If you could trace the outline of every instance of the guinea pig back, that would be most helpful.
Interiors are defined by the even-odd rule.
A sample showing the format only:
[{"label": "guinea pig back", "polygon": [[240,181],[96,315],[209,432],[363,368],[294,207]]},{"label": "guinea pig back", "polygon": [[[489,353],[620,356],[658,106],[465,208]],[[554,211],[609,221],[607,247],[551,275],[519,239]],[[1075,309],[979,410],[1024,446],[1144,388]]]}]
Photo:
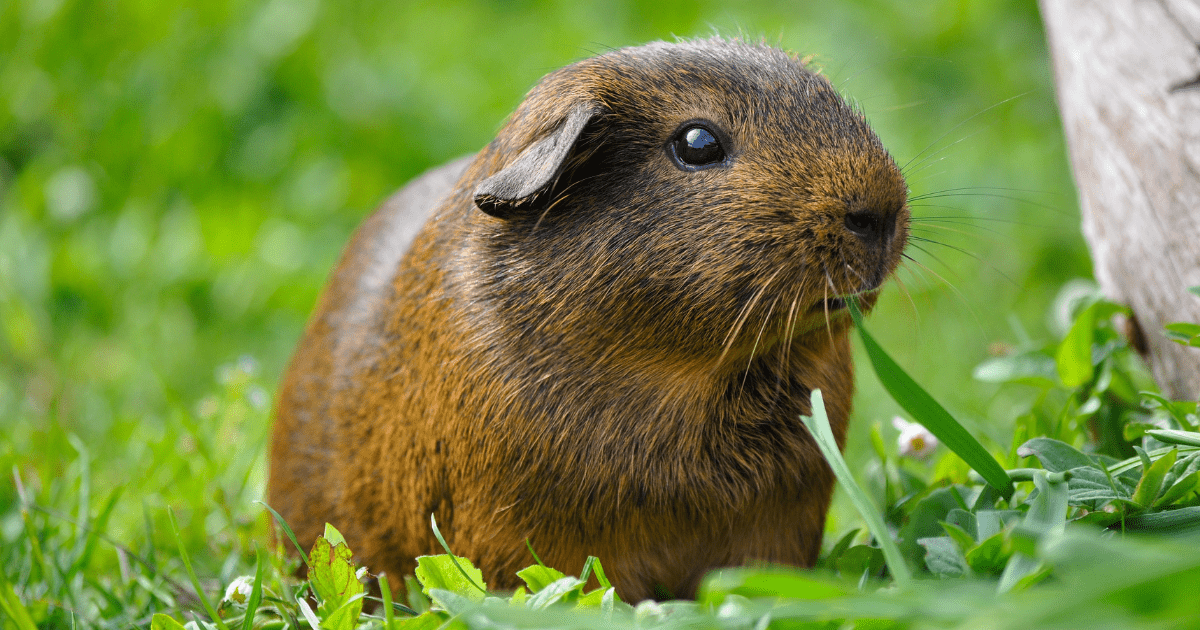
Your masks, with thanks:
[{"label": "guinea pig back", "polygon": [[822,389],[836,438],[843,444],[854,385],[844,297],[856,294],[867,308],[900,259],[908,234],[907,186],[899,170],[859,112],[846,104],[827,79],[782,51],[762,45],[715,39],[619,49],[554,71],[533,88],[492,142],[478,154],[427,172],[391,198],[358,229],[334,271],[284,379],[276,409],[268,497],[303,542],[313,540],[331,521],[372,572],[412,573],[417,555],[441,552],[428,523],[432,512],[453,551],[477,563],[492,588],[516,588],[516,571],[531,563],[526,538],[546,563],[570,574],[596,554],[623,599],[689,595],[707,570],[759,560],[810,567],[817,559],[834,478],[801,422],[812,389]]}]

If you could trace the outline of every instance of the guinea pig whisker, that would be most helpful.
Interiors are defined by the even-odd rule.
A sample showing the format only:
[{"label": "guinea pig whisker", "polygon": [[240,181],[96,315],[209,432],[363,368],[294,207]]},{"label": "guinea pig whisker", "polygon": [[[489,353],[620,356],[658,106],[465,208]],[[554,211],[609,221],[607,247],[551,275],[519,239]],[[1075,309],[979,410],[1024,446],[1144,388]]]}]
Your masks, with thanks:
[{"label": "guinea pig whisker", "polygon": [[790,361],[791,350],[793,341],[796,321],[796,309],[803,291],[802,287],[797,289],[796,295],[791,302],[787,318],[784,322],[785,333],[784,336],[786,343],[784,350],[781,354],[783,364],[781,368],[787,365]]},{"label": "guinea pig whisker", "polygon": [[756,350],[761,340],[764,331],[770,321],[779,298],[777,297],[772,300],[754,343],[751,349],[750,355],[742,381],[741,388],[743,391],[752,366]]},{"label": "guinea pig whisker", "polygon": [[752,298],[742,305],[735,319],[734,323],[731,327],[722,343],[723,347],[727,350],[733,339],[740,331],[744,318],[748,316],[749,311],[753,306],[755,302],[764,290],[760,287],[755,293]]},{"label": "guinea pig whisker", "polygon": [[[957,237],[970,245],[985,244],[1002,249],[1007,244],[1007,240],[1002,238],[999,232],[992,230],[985,230],[986,233],[978,233],[942,225],[931,224],[922,226],[910,226],[910,239],[922,239],[949,247],[949,241],[944,239]],[[992,264],[976,256],[976,251],[968,250],[963,252],[992,267]]]},{"label": "guinea pig whisker", "polygon": [[[912,158],[906,164],[901,167],[901,172],[907,175],[907,169],[915,160],[923,155],[956,130],[972,120],[1004,104],[1025,96],[1031,92],[1026,92],[1005,99],[990,106],[969,117],[948,130],[944,134],[933,141],[924,149]],[[926,157],[926,160],[950,147],[958,142],[949,145]]]},{"label": "guinea pig whisker", "polygon": [[[957,220],[951,219],[918,220],[915,218],[910,219],[910,230],[919,229],[918,226],[926,228],[949,230],[952,229],[944,226],[956,225],[1001,235],[1002,233],[994,228],[976,225],[968,220],[962,219]],[[967,230],[953,230],[966,235],[970,235],[975,236],[975,233]]]},{"label": "guinea pig whisker", "polygon": [[[972,258],[988,267],[1015,286],[1019,286],[1016,282],[997,267],[989,261],[970,251],[947,243],[932,239],[918,236],[910,236],[910,242],[921,242],[944,247],[958,252]],[[913,244],[916,247],[929,255],[928,251]]]},{"label": "guinea pig whisker", "polygon": [[[920,338],[920,326],[921,322],[920,315],[911,292],[901,277],[896,272],[893,276],[901,293],[906,299],[910,306],[911,311],[913,315],[917,330],[916,336]],[[902,265],[912,259],[908,259],[901,262]]]},{"label": "guinea pig whisker", "polygon": [[936,286],[947,284],[943,278],[934,273],[930,267],[925,263],[919,260],[910,253],[905,253],[901,256],[913,264],[907,268],[915,280],[920,280],[926,283],[923,289],[928,290]]},{"label": "guinea pig whisker", "polygon": [[1041,190],[1010,187],[986,186],[963,186],[924,193],[910,198],[910,200],[923,198],[932,195],[944,193],[957,193],[967,191],[998,191],[1010,193],[1025,193],[1037,195],[1055,195],[1055,193]]},{"label": "guinea pig whisker", "polygon": [[804,289],[797,289],[796,296],[793,296],[791,305],[787,307],[787,315],[779,324],[779,331],[781,348],[777,354],[779,355],[779,367],[776,373],[780,374],[780,378],[787,373],[787,367],[792,355],[792,331],[796,322],[796,306],[800,298],[799,292]]},{"label": "guinea pig whisker", "polygon": [[[962,137],[930,154],[915,164],[910,160],[901,170],[907,181],[915,175],[931,167],[944,159],[947,156],[937,157],[940,154],[969,139],[982,132],[976,131]],[[914,170],[908,170],[911,164]],[[926,150],[933,147],[930,145]]]},{"label": "guinea pig whisker", "polygon": [[859,286],[864,287],[869,284],[865,276],[861,274],[850,264],[846,261],[844,255],[842,255],[843,264],[851,274],[859,280]]},{"label": "guinea pig whisker", "polygon": [[954,197],[985,197],[1013,201],[1043,209],[1062,216],[1067,216],[1066,212],[1059,208],[1013,195],[987,192],[965,192],[952,189],[947,191],[936,191],[908,198],[910,202],[915,201],[922,201],[932,199],[940,199]]},{"label": "guinea pig whisker", "polygon": [[909,210],[929,208],[945,211],[950,210],[958,212],[960,214],[941,214],[919,215],[913,213],[910,217],[911,222],[931,222],[937,220],[950,220],[963,221],[972,224],[977,221],[981,222],[1002,223],[1022,224],[1023,222],[1012,219],[982,215],[959,206],[952,206],[918,202],[909,204]]},{"label": "guinea pig whisker", "polygon": [[921,99],[923,100],[912,101],[908,103],[881,108],[876,108],[875,111],[880,112],[893,112],[920,106],[935,102],[931,99]]},{"label": "guinea pig whisker", "polygon": [[[907,254],[901,254],[908,260],[919,266],[926,272],[932,275],[940,281],[952,291],[960,301],[971,310],[972,314],[978,322],[978,315],[971,307],[969,302],[966,297],[958,288],[955,284],[951,282],[928,266],[915,259]],[[913,243],[913,246],[940,262],[940,259]]]},{"label": "guinea pig whisker", "polygon": [[[1004,241],[998,238],[942,225],[928,225],[924,226],[910,226],[910,238],[917,236],[934,240],[944,236],[959,236],[966,240],[975,240],[985,242],[995,246],[1003,245]],[[988,231],[995,235],[999,236],[995,231]]]},{"label": "guinea pig whisker", "polygon": [[[979,216],[973,214],[965,213],[960,215],[944,215],[914,216],[910,217],[910,223],[933,223],[937,222],[950,223],[956,222],[965,225],[976,227],[975,222],[983,222],[1000,223],[1024,226],[1036,226],[1037,224],[1011,219],[996,217]],[[964,211],[960,208],[956,207],[931,204],[914,204],[909,208],[934,208]]]},{"label": "guinea pig whisker", "polygon": [[843,264],[859,281],[859,289],[853,293],[856,293],[871,290],[882,284],[882,280],[873,287],[869,286],[872,284],[867,278],[867,277],[857,271],[846,259],[844,252],[838,252]]},{"label": "guinea pig whisker", "polygon": [[823,263],[822,268],[826,279],[826,283],[822,302],[826,327],[826,330],[829,336],[830,344],[834,343],[830,313],[829,302],[829,290],[832,289],[837,293],[827,267]]},{"label": "guinea pig whisker", "polygon": [[[974,238],[979,236],[978,234],[965,230],[954,228],[947,225],[930,224],[932,225],[914,226],[910,226],[910,234],[916,233],[923,234],[936,234],[944,232],[961,235]],[[960,223],[956,225],[965,225]]]},{"label": "guinea pig whisker", "polygon": [[[920,251],[931,258],[931,259],[940,264],[953,275],[953,268],[940,258],[918,243],[924,241],[924,239],[910,238],[909,241],[909,246]],[[925,269],[930,269],[926,265]]]},{"label": "guinea pig whisker", "polygon": [[935,281],[930,278],[930,273],[926,267],[910,255],[906,253],[901,253],[902,263],[910,263],[904,265],[903,269],[909,273],[914,282],[922,282],[924,287],[927,288],[934,286]]},{"label": "guinea pig whisker", "polygon": [[976,308],[972,306],[970,302],[957,286],[950,282],[931,268],[912,257],[906,254],[902,254],[904,258],[918,266],[925,272],[931,275],[947,287],[968,311],[971,315],[980,331],[983,331],[982,321]]},{"label": "guinea pig whisker", "polygon": [[[910,189],[922,182],[933,179],[933,178],[945,175],[950,171],[947,170],[937,171],[927,172],[917,177],[910,174],[906,177],[906,181],[910,187]],[[930,164],[929,168],[943,161],[945,158],[943,157]]]},{"label": "guinea pig whisker", "polygon": [[723,349],[716,362],[713,367],[714,370],[718,369],[732,348],[745,323],[757,302],[764,294],[769,286],[783,269],[779,269],[767,279],[746,304],[742,308],[723,344]]},{"label": "guinea pig whisker", "polygon": [[933,263],[927,260],[923,261],[917,258],[915,254],[906,256],[914,264],[908,268],[913,274],[914,279],[919,279],[924,282],[924,290],[928,291],[938,287],[947,286],[951,284],[942,276],[936,273],[932,268]]}]

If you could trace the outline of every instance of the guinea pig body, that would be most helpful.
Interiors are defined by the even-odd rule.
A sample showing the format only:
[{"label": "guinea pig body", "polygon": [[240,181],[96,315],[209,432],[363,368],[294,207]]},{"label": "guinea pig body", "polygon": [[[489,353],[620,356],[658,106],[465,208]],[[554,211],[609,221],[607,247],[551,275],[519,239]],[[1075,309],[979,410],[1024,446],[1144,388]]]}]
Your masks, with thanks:
[{"label": "guinea pig body", "polygon": [[515,571],[531,563],[526,539],[547,564],[571,573],[596,554],[622,597],[689,596],[706,570],[758,560],[812,566],[819,549],[834,477],[801,422],[812,389],[822,389],[838,443],[844,440],[854,387],[844,296],[857,294],[867,307],[900,258],[908,232],[907,187],[895,164],[860,114],[846,104],[826,79],[785,53],[765,46],[716,39],[622,49],[556,70],[534,88],[493,141],[481,153],[428,172],[397,193],[355,233],[323,295],[280,389],[272,444],[269,500],[304,541],[316,538],[326,520],[339,527],[361,560],[375,572],[411,573],[416,555],[441,552],[428,524],[432,512],[453,551],[478,563],[492,588],[516,587]]}]

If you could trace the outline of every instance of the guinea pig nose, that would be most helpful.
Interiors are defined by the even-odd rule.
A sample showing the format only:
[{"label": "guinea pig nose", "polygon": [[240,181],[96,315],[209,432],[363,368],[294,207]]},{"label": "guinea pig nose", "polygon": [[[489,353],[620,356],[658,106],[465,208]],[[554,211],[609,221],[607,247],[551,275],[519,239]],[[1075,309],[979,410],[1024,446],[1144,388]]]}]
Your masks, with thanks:
[{"label": "guinea pig nose", "polygon": [[853,233],[862,239],[871,241],[878,240],[883,236],[885,219],[878,213],[870,211],[854,211],[846,214],[844,219],[846,227]]}]

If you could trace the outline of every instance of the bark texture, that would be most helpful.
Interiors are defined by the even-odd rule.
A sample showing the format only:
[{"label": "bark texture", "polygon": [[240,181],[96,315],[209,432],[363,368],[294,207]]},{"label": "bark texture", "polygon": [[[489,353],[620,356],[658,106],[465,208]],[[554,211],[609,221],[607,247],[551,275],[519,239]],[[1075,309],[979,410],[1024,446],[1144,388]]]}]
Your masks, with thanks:
[{"label": "bark texture", "polygon": [[1093,257],[1096,278],[1109,298],[1130,305],[1146,340],[1145,357],[1164,392],[1177,399],[1195,399],[1200,396],[1200,348],[1188,348],[1168,341],[1161,332],[1164,324],[1176,321],[1200,322],[1200,300],[1186,289],[1200,284],[1200,6],[1199,0],[1039,0],[1055,72],[1058,98],[1083,214],[1083,230]]}]

